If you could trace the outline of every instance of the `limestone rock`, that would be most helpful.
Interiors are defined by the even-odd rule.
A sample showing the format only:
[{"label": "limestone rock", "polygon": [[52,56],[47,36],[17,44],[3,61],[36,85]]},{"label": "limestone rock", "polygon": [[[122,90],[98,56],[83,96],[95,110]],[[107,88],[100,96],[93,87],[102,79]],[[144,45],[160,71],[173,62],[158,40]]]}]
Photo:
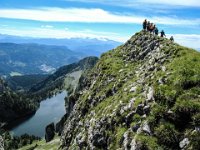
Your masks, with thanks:
[{"label": "limestone rock", "polygon": [[188,138],[184,138],[179,144],[179,146],[182,150],[183,149],[190,143]]},{"label": "limestone rock", "polygon": [[143,108],[144,113],[147,115],[150,113],[150,107],[151,106],[147,105]]},{"label": "limestone rock", "polygon": [[79,133],[76,138],[76,141],[80,149],[83,149],[83,147],[87,146],[86,138],[85,135],[84,135],[81,133]]},{"label": "limestone rock", "polygon": [[137,144],[135,139],[132,140],[130,146],[131,144],[131,150],[138,150]]},{"label": "limestone rock", "polygon": [[0,150],[4,150],[4,142],[2,137],[0,135]]},{"label": "limestone rock", "polygon": [[136,87],[131,87],[130,92],[136,92],[137,87],[135,86]]},{"label": "limestone rock", "polygon": [[153,87],[150,87],[147,94],[147,101],[153,101],[154,99],[154,91]]},{"label": "limestone rock", "polygon": [[151,135],[151,130],[149,125],[147,121],[145,121],[137,131],[137,134],[140,134],[141,132],[148,133],[146,134]]},{"label": "limestone rock", "polygon": [[124,139],[123,142],[123,146],[124,150],[129,150],[130,148],[131,138],[129,137],[130,133],[129,129],[128,131],[124,133],[123,138]]},{"label": "limestone rock", "polygon": [[97,147],[101,148],[106,147],[107,143],[106,139],[105,138],[102,133],[101,133],[98,131],[94,131],[93,135],[91,141],[92,139],[92,144]]},{"label": "limestone rock", "polygon": [[200,126],[196,126],[195,128],[195,132],[196,131],[200,133]]}]

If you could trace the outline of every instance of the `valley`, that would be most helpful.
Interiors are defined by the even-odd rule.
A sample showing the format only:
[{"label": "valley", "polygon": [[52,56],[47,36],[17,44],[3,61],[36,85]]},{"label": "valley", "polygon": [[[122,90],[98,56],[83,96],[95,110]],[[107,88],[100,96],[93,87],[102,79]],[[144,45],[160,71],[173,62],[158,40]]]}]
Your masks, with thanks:
[{"label": "valley", "polygon": [[[6,149],[50,149],[77,149],[116,149],[135,150],[146,149],[144,150],[159,149],[182,149],[195,150],[199,148],[200,135],[199,128],[200,98],[199,100],[200,70],[200,55],[198,51],[179,45],[165,38],[154,35],[146,31],[140,31],[134,35],[125,43],[109,51],[102,54],[100,58],[94,57],[86,57],[76,62],[59,67],[57,70],[48,75],[28,75],[17,77],[2,78],[0,84],[0,94],[1,102],[0,109],[1,113],[0,118],[2,129],[6,129],[5,126],[10,127],[8,131],[0,130]],[[24,122],[17,122],[20,118]],[[12,137],[12,133],[17,136]],[[26,115],[27,119],[23,119]]]},{"label": "valley", "polygon": [[25,75],[36,74],[51,74],[57,70],[58,68],[64,65],[76,62],[85,56],[84,54],[75,52],[70,50],[65,46],[51,46],[47,45],[31,44],[25,44],[5,43],[0,43],[0,64],[1,66],[0,71],[0,75],[5,76]]},{"label": "valley", "polygon": [[12,123],[9,125],[14,127],[12,128],[11,129],[11,134],[15,136],[20,136],[26,133],[26,134],[33,135],[43,138],[44,138],[45,134],[45,127],[52,122],[57,123],[64,114],[65,116],[66,111],[65,110],[65,98],[67,95],[66,91],[64,91],[50,98],[43,100],[42,101],[39,108],[34,115],[21,123],[17,126],[15,125],[15,121],[12,125]]},{"label": "valley", "polygon": [[[2,104],[0,108],[1,112],[0,119],[1,117],[1,126],[3,130],[0,130],[0,133],[4,135],[5,139],[5,148],[16,148],[27,144],[16,144],[16,139],[20,139],[22,141],[28,141],[29,136],[25,135],[33,135],[39,138],[44,138],[46,134],[45,127],[49,124],[53,122],[55,125],[59,123],[58,130],[62,130],[59,122],[64,115],[66,115],[66,95],[67,97],[66,89],[70,93],[74,91],[78,84],[79,79],[84,71],[93,67],[96,63],[98,59],[97,57],[86,57],[78,62],[64,66],[60,68],[54,73],[50,75],[33,75],[19,76],[9,77],[6,81],[2,80],[0,85],[2,94],[0,95],[3,99],[0,100]],[[18,96],[17,95],[22,96],[28,100],[32,101],[34,108],[31,114],[29,112],[18,115],[18,110],[13,109],[14,105],[20,106],[23,112],[27,110],[21,106],[22,101],[25,105],[31,105],[25,99],[21,98],[21,103],[17,100],[13,99]],[[11,96],[11,97],[5,95],[6,92],[9,96],[11,91],[16,97]],[[9,105],[8,101],[15,101],[14,104]],[[11,133],[5,132],[7,129]],[[9,108],[12,113],[9,112],[8,109]],[[26,108],[31,110],[31,107]],[[2,101],[4,98],[6,102]],[[24,136],[27,139],[23,139]],[[14,139],[11,138],[14,137]]]}]

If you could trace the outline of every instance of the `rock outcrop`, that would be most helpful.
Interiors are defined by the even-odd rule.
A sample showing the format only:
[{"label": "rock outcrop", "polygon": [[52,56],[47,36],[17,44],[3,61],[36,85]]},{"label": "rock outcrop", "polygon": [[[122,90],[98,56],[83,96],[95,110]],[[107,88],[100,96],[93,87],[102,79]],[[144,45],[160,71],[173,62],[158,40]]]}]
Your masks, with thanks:
[{"label": "rock outcrop", "polygon": [[55,134],[55,128],[54,123],[50,123],[52,124],[47,125],[45,129],[45,138],[46,142],[48,142],[52,140],[54,138]]},{"label": "rock outcrop", "polygon": [[129,150],[150,149],[178,149],[183,148],[198,149],[200,141],[199,137],[200,133],[194,128],[199,126],[200,101],[199,97],[200,93],[200,54],[194,50],[183,47],[167,39],[158,37],[147,32],[141,31],[135,35],[123,45],[102,55],[98,62],[92,70],[82,75],[79,81],[79,85],[75,93],[68,98],[72,100],[68,110],[69,115],[66,117],[64,127],[61,136],[61,149],[89,149],[93,150],[98,149],[125,149]]},{"label": "rock outcrop", "polygon": [[0,135],[0,150],[4,150],[4,142],[2,137]]}]

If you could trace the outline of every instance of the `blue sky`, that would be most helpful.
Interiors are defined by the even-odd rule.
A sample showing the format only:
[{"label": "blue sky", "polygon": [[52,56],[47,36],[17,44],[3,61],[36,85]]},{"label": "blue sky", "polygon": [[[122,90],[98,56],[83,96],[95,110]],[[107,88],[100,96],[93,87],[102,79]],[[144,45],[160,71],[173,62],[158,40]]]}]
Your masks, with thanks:
[{"label": "blue sky", "polygon": [[107,0],[0,0],[0,34],[6,34],[22,36],[38,37],[59,38],[85,37],[94,38],[106,38],[123,42],[130,38],[134,33],[141,30],[142,21],[146,18],[157,25],[160,30],[164,29],[168,37],[173,36],[175,37],[175,41],[186,46],[196,48],[200,48],[200,0],[180,0],[176,2],[175,0]]}]

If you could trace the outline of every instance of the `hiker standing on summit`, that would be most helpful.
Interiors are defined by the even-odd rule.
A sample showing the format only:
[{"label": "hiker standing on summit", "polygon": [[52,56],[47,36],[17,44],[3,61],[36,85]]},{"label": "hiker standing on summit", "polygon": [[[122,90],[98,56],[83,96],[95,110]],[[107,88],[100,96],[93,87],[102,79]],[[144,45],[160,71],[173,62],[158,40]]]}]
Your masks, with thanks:
[{"label": "hiker standing on summit", "polygon": [[164,30],[163,30],[159,33],[161,33],[161,37],[166,37]]},{"label": "hiker standing on summit", "polygon": [[147,20],[145,19],[143,23],[143,30],[145,30],[146,32],[147,26]]},{"label": "hiker standing on summit", "polygon": [[157,27],[155,26],[154,30],[154,34],[157,35],[158,35],[159,31]]},{"label": "hiker standing on summit", "polygon": [[172,35],[170,38],[170,41],[174,42],[174,39]]}]

